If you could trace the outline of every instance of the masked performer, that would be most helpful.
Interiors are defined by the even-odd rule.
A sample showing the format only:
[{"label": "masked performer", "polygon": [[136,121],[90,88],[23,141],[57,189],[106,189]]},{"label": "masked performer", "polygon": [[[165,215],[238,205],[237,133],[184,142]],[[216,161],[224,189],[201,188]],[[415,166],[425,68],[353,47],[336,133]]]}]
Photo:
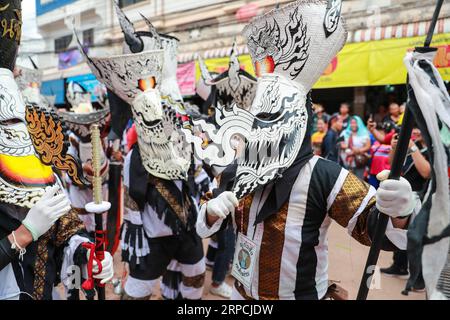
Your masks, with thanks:
[{"label": "masked performer", "polygon": [[233,103],[236,103],[238,107],[248,110],[252,103],[256,93],[256,88],[257,80],[251,75],[241,68],[238,57],[238,51],[236,41],[233,45],[230,56],[229,69],[218,76],[213,78],[206,66],[203,59],[199,58],[199,64],[203,81],[206,86],[210,86],[214,87],[206,91],[210,94],[218,95],[215,97],[208,96],[203,99],[207,100],[211,100],[219,103],[228,108],[230,108]]},{"label": "masked performer", "polygon": [[[204,62],[203,59],[199,58],[199,63],[204,85],[209,86],[209,90],[203,91],[210,93],[204,98],[205,102],[209,102],[214,110],[219,103],[223,107],[230,109],[234,103],[240,108],[247,110],[249,109],[255,97],[257,80],[252,76],[240,68],[236,41],[233,45],[230,56],[229,69],[213,79]],[[228,227],[216,233],[210,241],[207,253],[207,258],[212,270],[212,285],[209,291],[213,294],[227,298],[231,297],[232,288],[226,284],[225,280],[229,265],[233,256],[235,239],[233,229],[230,224]],[[213,167],[209,172],[213,175],[219,175],[224,168]],[[214,117],[210,120],[214,122]]]},{"label": "masked performer", "polygon": [[[92,161],[91,126],[95,124],[99,125],[103,146],[101,153],[102,164],[100,173],[102,178],[103,186],[103,199],[107,199],[108,195],[108,168],[109,162],[107,156],[107,145],[106,136],[108,136],[110,115],[109,108],[98,110],[94,110],[91,101],[91,93],[76,82],[69,82],[66,97],[71,107],[71,112],[67,112],[63,111],[59,113],[70,131],[70,148],[69,153],[79,158],[82,163],[84,175],[91,181],[93,176]],[[93,201],[93,190],[89,187],[75,185],[68,180],[68,185],[69,197],[73,207],[77,212],[80,218],[84,223],[88,232],[93,233],[95,230],[95,214],[86,212],[85,205]],[[107,217],[105,212],[103,221],[106,225]]]},{"label": "masked performer", "polygon": [[[83,235],[83,225],[71,208],[66,196],[62,193],[60,181],[53,171],[52,166],[58,169],[68,169],[68,173],[78,182],[82,183],[74,158],[66,155],[67,142],[62,133],[63,128],[61,122],[36,106],[26,107],[13,76],[14,67],[21,34],[21,0],[0,0],[1,35],[0,54],[0,224],[0,299],[52,299],[53,286],[57,284],[58,273],[63,282],[70,280],[69,267],[78,264],[85,266],[89,253],[82,245],[90,240]],[[94,277],[106,282],[113,278],[112,257],[106,253],[105,258],[101,263],[102,271]],[[93,271],[98,273],[100,265],[94,264]]]},{"label": "masked performer", "polygon": [[43,72],[38,68],[34,62],[30,57],[29,59],[33,66],[33,69],[22,67],[16,66],[14,72],[16,80],[23,97],[25,104],[34,104],[38,105],[47,109],[51,109],[54,107],[56,96],[45,96],[41,94],[40,89],[41,89]]},{"label": "masked performer", "polygon": [[[143,17],[147,25],[147,31],[142,31],[136,32],[133,25],[115,2],[117,15],[125,38],[124,53],[136,53],[151,50],[164,50],[164,63],[160,88],[163,109],[170,113],[169,109],[179,113],[189,113],[188,108],[185,108],[180,90],[176,79],[177,63],[177,53],[179,40],[171,36],[159,34],[148,19]],[[123,244],[125,250],[123,256],[125,261],[131,261],[130,268],[134,267],[136,259],[128,253],[138,254],[141,252],[147,252],[142,248],[136,248],[135,246],[143,243],[142,240],[134,241],[134,239],[142,237],[142,232],[136,233],[137,230],[142,229],[142,223],[137,218],[129,219],[130,215],[124,219],[123,238],[127,240]],[[180,290],[183,277],[180,264],[173,260],[169,265],[163,277],[161,285],[162,296],[166,299],[176,299],[182,297]],[[194,196],[198,198],[198,193],[201,192],[201,186],[208,182],[209,178],[203,170],[201,165],[197,164],[191,166],[188,172],[188,185]],[[183,158],[189,159],[193,153],[184,142],[183,137],[175,132],[172,138],[179,141],[174,145],[179,149],[179,153],[184,154]],[[125,234],[127,230],[132,233]]]},{"label": "masked performer", "polygon": [[[188,172],[191,162],[191,155],[186,155],[186,150],[180,140],[179,128],[186,119],[180,103],[162,104],[159,88],[162,84],[163,62],[166,50],[147,50],[142,52],[104,58],[86,58],[93,72],[106,87],[131,106],[137,133],[138,142],[127,156],[124,165],[125,211],[131,221],[136,220],[137,238],[125,229],[125,242],[130,244],[129,253],[134,255],[134,240],[144,242],[134,257],[136,264],[130,258],[130,275],[126,283],[124,299],[148,299],[157,280],[165,271],[171,260],[175,259],[179,262],[183,280],[180,290],[184,299],[201,299],[205,269],[202,244],[194,229],[197,213],[197,208],[187,183]],[[141,36],[140,40],[145,42],[154,38]],[[129,45],[132,53],[134,47]],[[126,238],[132,236],[130,242]]]},{"label": "masked performer", "polygon": [[[238,234],[232,273],[236,280],[232,299],[324,299],[328,289],[327,231],[333,219],[347,229],[350,235],[362,244],[371,245],[370,235],[377,218],[372,209],[376,207],[391,217],[385,247],[406,247],[406,231],[402,229],[407,224],[407,219],[400,219],[411,214],[414,204],[410,185],[403,179],[399,181],[385,180],[377,191],[338,165],[313,155],[311,145],[312,108],[308,93],[332,59],[344,45],[347,35],[343,20],[340,16],[340,1],[330,1],[312,0],[301,0],[273,10],[251,22],[243,31],[259,78],[256,96],[248,111],[234,106],[229,110],[220,107],[216,111],[217,129],[203,122],[196,123],[201,127],[206,128],[213,143],[201,149],[202,140],[192,136],[198,155],[220,165],[226,165],[234,161],[235,151],[230,141],[233,136],[240,135],[244,142],[236,163],[223,172],[219,188],[212,193],[210,199],[202,205],[197,223],[197,232],[203,237],[208,237],[232,222]],[[234,169],[234,173],[225,175],[226,171]],[[224,154],[218,154],[218,147],[222,148]]]}]

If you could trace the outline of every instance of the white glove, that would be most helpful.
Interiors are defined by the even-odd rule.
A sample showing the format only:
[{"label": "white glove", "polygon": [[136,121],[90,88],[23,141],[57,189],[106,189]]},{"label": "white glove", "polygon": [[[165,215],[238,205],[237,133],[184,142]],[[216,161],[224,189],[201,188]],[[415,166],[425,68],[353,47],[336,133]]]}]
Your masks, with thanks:
[{"label": "white glove", "polygon": [[398,180],[388,179],[390,171],[388,170],[384,170],[377,175],[377,179],[381,182],[376,194],[376,206],[379,211],[393,218],[409,216],[413,212],[415,205],[414,197],[410,183],[402,177]]},{"label": "white glove", "polygon": [[[104,252],[104,259],[101,261],[102,269],[100,274],[95,274],[99,272],[99,267],[96,260],[94,258],[93,263],[93,278],[96,279],[101,279],[100,284],[105,284],[113,279],[114,275],[114,273],[113,258],[109,252],[105,251]],[[90,248],[87,252],[87,257],[89,260],[90,252]]]},{"label": "white glove", "polygon": [[47,187],[45,193],[42,197],[29,211],[22,223],[31,233],[34,241],[35,241],[49,230],[59,218],[69,212],[71,208],[70,203],[65,194],[54,195],[59,190],[59,186],[54,186],[52,187]]},{"label": "white glove", "polygon": [[208,201],[206,209],[207,214],[223,219],[225,219],[230,213],[234,215],[235,209],[239,204],[239,202],[233,192],[227,191],[219,195],[218,197]]}]

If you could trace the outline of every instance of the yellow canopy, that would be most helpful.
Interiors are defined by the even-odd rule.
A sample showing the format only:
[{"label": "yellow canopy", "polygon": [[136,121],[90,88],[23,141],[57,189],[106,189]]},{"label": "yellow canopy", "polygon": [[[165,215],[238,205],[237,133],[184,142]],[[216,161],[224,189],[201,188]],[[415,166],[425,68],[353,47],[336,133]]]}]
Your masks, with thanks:
[{"label": "yellow canopy", "polygon": [[[316,89],[350,87],[389,85],[404,84],[406,80],[406,69],[403,63],[403,58],[408,50],[412,50],[417,46],[422,46],[424,42],[425,36],[407,38],[382,40],[347,44],[329,66],[314,87]],[[435,64],[440,72],[444,80],[450,80],[450,33],[434,35],[432,46],[438,48],[438,53],[435,60]],[[225,58],[207,59],[205,62],[209,70],[213,72],[220,73],[228,69],[229,57]],[[238,57],[242,68],[251,74],[254,74],[252,63],[249,55],[243,55]],[[200,79],[200,70],[197,62],[196,67],[196,79]]]}]

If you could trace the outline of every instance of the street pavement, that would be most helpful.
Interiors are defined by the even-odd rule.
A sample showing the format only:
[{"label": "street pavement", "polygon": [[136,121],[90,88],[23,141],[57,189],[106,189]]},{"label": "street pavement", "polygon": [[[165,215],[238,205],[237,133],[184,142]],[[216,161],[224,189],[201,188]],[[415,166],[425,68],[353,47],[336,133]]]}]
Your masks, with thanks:
[{"label": "street pavement", "polygon": [[[341,227],[336,223],[333,223],[329,232],[329,280],[339,281],[339,285],[346,289],[349,293],[349,299],[355,299],[356,297],[359,285],[369,248],[361,245],[350,237],[345,229]],[[400,294],[406,285],[406,280],[386,276],[378,273],[379,277],[374,285],[376,288],[372,289],[369,294],[368,299],[375,300],[421,300],[425,299],[425,293],[420,293],[412,292],[407,296]],[[203,299],[208,300],[224,300],[219,297],[213,295],[208,292],[211,284],[211,271],[207,269]],[[392,261],[392,253],[386,252],[381,252],[378,266],[383,267],[389,266]],[[120,262],[120,253],[115,254],[116,278],[123,274],[124,267]],[[116,300],[120,298],[113,293],[112,286],[108,284],[107,293],[107,298],[111,300]],[[155,289],[155,294],[151,299],[161,299],[158,285]],[[231,276],[226,279],[230,285],[234,282]],[[207,239],[205,242],[205,248],[207,248]]]}]

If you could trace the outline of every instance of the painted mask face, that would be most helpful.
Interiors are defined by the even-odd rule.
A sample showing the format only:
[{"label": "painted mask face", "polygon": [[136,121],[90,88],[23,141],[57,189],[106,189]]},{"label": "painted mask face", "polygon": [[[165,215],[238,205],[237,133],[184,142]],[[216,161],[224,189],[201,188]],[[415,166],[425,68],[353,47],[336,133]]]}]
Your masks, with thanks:
[{"label": "painted mask face", "polygon": [[[72,145],[77,151],[83,166],[83,170],[87,179],[91,181],[94,174],[91,161],[92,155],[91,128],[94,124],[98,125],[102,139],[105,139],[109,132],[110,124],[110,113],[109,106],[101,110],[94,110],[91,103],[91,93],[86,90],[80,85],[74,82],[69,82],[67,97],[69,103],[73,103],[71,111],[60,111],[59,114],[64,120],[67,127],[76,137],[76,142],[72,141]],[[108,176],[109,163],[105,152],[107,144],[104,142],[103,147],[100,151],[101,159],[100,175],[105,183]]]},{"label": "painted mask face", "polygon": [[18,205],[22,207],[31,208],[40,198],[43,194],[46,186],[50,186],[55,184],[56,180],[51,167],[44,165],[36,154],[31,137],[27,128],[27,122],[25,118],[26,112],[25,105],[10,71],[5,69],[0,69],[0,202]]},{"label": "painted mask face", "polygon": [[[323,25],[327,7],[326,1],[298,1],[274,10],[253,20],[244,30],[252,58],[259,76],[255,98],[247,112],[234,104],[231,109],[220,107],[216,109],[216,126],[201,120],[193,123],[207,134],[210,144],[206,147],[202,146],[203,140],[197,137],[190,136],[188,140],[194,143],[196,156],[207,161],[210,165],[225,166],[237,160],[237,171],[233,190],[239,199],[274,180],[293,164],[298,155],[307,131],[308,113],[306,106],[307,94],[335,55],[343,47],[347,34],[339,18],[339,24],[332,34],[327,35]],[[241,144],[239,158],[231,141],[236,135],[240,136]]]},{"label": "painted mask face", "polygon": [[[157,177],[170,180],[187,179],[187,173],[190,163],[190,158],[185,158],[182,153],[183,148],[176,148],[181,145],[179,140],[176,115],[172,109],[164,110],[161,102],[161,98],[158,90],[150,89],[137,96],[132,105],[132,110],[138,136],[138,142],[144,166],[148,172]],[[165,108],[171,108],[169,104],[164,104]]]},{"label": "painted mask face", "polygon": [[237,195],[242,195],[250,193],[278,177],[284,170],[292,165],[301,147],[306,133],[308,120],[308,113],[306,109],[306,95],[289,81],[278,75],[266,75],[259,79],[255,100],[249,111],[252,116],[251,128],[247,130],[249,134],[244,136],[245,150],[238,158],[238,166],[234,189]]},{"label": "painted mask face", "polygon": [[43,96],[41,93],[41,89],[42,79],[43,75],[42,70],[36,69],[32,69],[21,67],[16,67],[15,74],[19,75],[15,79],[22,94],[24,101],[26,105],[35,104],[49,110],[54,107],[54,99],[57,97],[49,96]]},{"label": "painted mask face", "polygon": [[16,77],[16,81],[18,85],[20,91],[24,91],[28,88],[39,88],[41,87],[43,72],[42,74],[42,70],[36,69],[31,69],[23,67],[17,67],[18,71],[18,76]]},{"label": "painted mask face", "polygon": [[81,84],[71,81],[68,85],[66,97],[71,107],[71,111],[68,112],[64,111],[60,111],[59,114],[64,120],[69,130],[70,130],[79,138],[82,143],[89,143],[91,140],[91,126],[95,124],[99,125],[100,132],[103,139],[108,134],[110,122],[110,110],[107,106],[100,110],[94,110],[91,101],[91,93],[84,88]]},{"label": "painted mask face", "polygon": [[258,80],[258,88],[254,102],[248,111],[235,106],[230,110],[220,106],[216,109],[216,116],[217,128],[203,121],[194,121],[194,124],[206,129],[211,142],[205,149],[202,138],[192,137],[196,152],[203,159],[211,165],[226,166],[236,159],[236,141],[244,144],[237,159],[238,167],[233,191],[239,196],[250,193],[260,186],[274,179],[293,163],[300,149],[307,129],[308,115],[306,108],[306,93],[302,93],[294,84],[280,75],[268,74]]}]

